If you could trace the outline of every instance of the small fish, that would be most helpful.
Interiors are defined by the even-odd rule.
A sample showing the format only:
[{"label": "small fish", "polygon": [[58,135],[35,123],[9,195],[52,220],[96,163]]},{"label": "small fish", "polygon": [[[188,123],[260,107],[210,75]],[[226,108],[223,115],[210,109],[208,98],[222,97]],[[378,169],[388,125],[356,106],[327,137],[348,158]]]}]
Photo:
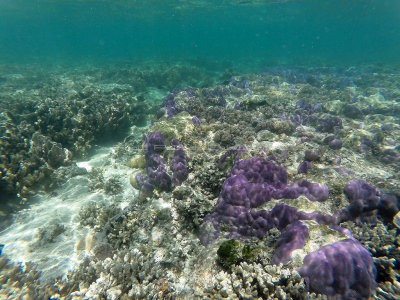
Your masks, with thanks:
[{"label": "small fish", "polygon": [[4,244],[0,244],[0,256],[2,253],[2,251],[5,245]]}]

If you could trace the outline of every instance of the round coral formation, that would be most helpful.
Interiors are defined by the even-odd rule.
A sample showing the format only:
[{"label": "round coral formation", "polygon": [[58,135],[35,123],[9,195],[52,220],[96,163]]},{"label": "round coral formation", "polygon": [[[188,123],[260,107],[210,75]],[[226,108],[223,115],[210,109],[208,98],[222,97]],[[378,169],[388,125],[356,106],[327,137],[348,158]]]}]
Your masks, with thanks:
[{"label": "round coral formation", "polygon": [[376,269],[370,253],[357,241],[353,239],[346,239],[322,247],[306,256],[302,267],[298,271],[305,279],[307,285],[311,291],[333,297],[340,297],[343,299],[368,299],[376,286]]}]

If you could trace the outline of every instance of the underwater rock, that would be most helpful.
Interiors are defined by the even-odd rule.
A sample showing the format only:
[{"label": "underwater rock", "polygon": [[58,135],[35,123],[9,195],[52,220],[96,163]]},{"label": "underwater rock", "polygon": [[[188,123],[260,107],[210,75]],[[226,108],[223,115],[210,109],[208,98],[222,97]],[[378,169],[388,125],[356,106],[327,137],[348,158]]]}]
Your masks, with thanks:
[{"label": "underwater rock", "polygon": [[381,131],[382,131],[386,133],[391,133],[394,129],[393,124],[384,124],[380,126]]},{"label": "underwater rock", "polygon": [[230,157],[233,161],[234,162],[238,162],[244,154],[248,152],[245,146],[243,145],[239,145],[238,147],[229,149],[218,159],[218,163],[219,167],[222,167],[223,163],[224,164],[228,157]]},{"label": "underwater rock", "polygon": [[231,147],[236,145],[237,144],[243,143],[244,139],[253,139],[253,133],[251,132],[247,132],[247,130],[238,125],[234,126],[233,126],[226,128],[221,129],[216,131],[214,137],[214,141],[224,147]]},{"label": "underwater rock", "polygon": [[396,227],[400,229],[400,212],[398,212],[393,218],[393,223]]},{"label": "underwater rock", "polygon": [[342,175],[351,175],[355,173],[343,167],[339,167],[337,168],[333,168],[336,172]]},{"label": "underwater rock", "polygon": [[340,165],[341,164],[342,158],[340,157],[336,157],[332,160],[332,164],[333,163],[336,165]]},{"label": "underwater rock", "polygon": [[213,197],[199,193],[188,187],[184,185],[181,185],[176,187],[173,191],[173,205],[180,217],[180,221],[181,226],[188,229],[191,228],[198,230],[201,224],[205,214],[215,205],[215,201]]},{"label": "underwater rock", "polygon": [[295,130],[295,127],[291,121],[287,120],[274,119],[270,119],[263,122],[260,122],[257,126],[256,130],[259,131],[265,129],[277,134],[281,134],[283,133],[289,135]]}]

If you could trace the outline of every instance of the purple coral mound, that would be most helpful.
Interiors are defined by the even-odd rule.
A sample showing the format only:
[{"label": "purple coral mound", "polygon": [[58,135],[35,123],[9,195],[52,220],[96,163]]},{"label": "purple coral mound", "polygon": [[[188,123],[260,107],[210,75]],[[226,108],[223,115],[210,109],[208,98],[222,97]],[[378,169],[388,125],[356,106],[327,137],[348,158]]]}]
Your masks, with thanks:
[{"label": "purple coral mound", "polygon": [[[216,206],[212,212],[206,216],[203,222],[202,231],[200,238],[205,245],[214,242],[220,234],[219,227],[221,223],[229,225],[229,231],[228,236],[235,238],[244,238],[255,237],[262,238],[266,232],[273,228],[277,228],[282,231],[290,224],[302,219],[313,219],[318,216],[308,215],[297,210],[297,208],[282,204],[277,204],[271,211],[254,209],[273,198],[279,199],[283,198],[294,199],[303,194],[311,200],[315,200],[322,201],[327,199],[328,193],[326,186],[323,186],[303,180],[289,185],[287,183],[288,175],[285,168],[257,157],[254,157],[236,162],[232,169],[230,174],[223,184],[221,192]],[[206,224],[211,224],[212,229],[207,228]],[[279,256],[286,259],[287,255],[285,254]],[[301,245],[301,242],[294,242],[295,245]]]},{"label": "purple coral mound", "polygon": [[151,132],[147,138],[145,138],[144,149],[147,167],[147,175],[137,174],[135,178],[137,182],[141,187],[141,191],[146,194],[150,193],[156,188],[167,191],[171,189],[172,185],[172,181],[166,170],[163,158],[160,155],[165,149],[164,139],[160,131],[155,131]]},{"label": "purple coral mound", "polygon": [[146,161],[148,166],[152,167],[156,167],[161,164],[164,163],[162,158],[159,154],[163,153],[164,149],[165,151],[165,146],[163,137],[160,131],[155,131],[150,133],[148,137],[145,137],[144,149]]},{"label": "purple coral mound", "polygon": [[138,173],[135,178],[140,187],[142,192],[146,195],[151,194],[155,188],[164,191],[170,191],[174,185],[180,185],[183,181],[187,179],[188,173],[186,165],[188,158],[183,149],[182,145],[175,139],[171,140],[171,145],[175,147],[174,156],[170,163],[170,168],[173,173],[171,178],[167,171],[164,159],[161,155],[165,149],[164,139],[162,133],[158,131],[155,131],[150,133],[148,137],[145,138],[144,149],[147,167],[147,175]]},{"label": "purple coral mound", "polygon": [[180,143],[176,141],[171,141],[171,145],[176,146],[174,153],[174,156],[170,163],[170,168],[173,172],[172,181],[176,186],[182,184],[183,181],[187,179],[188,175],[188,172],[186,167],[186,163],[188,159],[188,158],[183,149],[182,145],[178,144]]},{"label": "purple coral mound", "polygon": [[282,233],[279,238],[277,242],[277,248],[274,255],[272,259],[272,264],[286,263],[289,261],[292,251],[303,248],[305,244],[305,241],[309,235],[307,226],[300,221],[296,221],[296,222],[289,224]]},{"label": "purple coral mound", "polygon": [[[195,91],[190,87],[186,87],[182,89],[174,89],[173,91],[163,98],[163,106],[167,113],[167,117],[168,119],[181,112],[182,111],[186,110],[186,111],[190,108],[188,107],[179,107],[178,103],[175,99],[176,95],[184,90],[185,94],[185,98],[191,99],[195,97]],[[162,116],[164,115],[164,111],[161,109],[158,113]]]},{"label": "purple coral mound", "polygon": [[313,103],[305,102],[300,100],[296,103],[295,110],[295,114],[290,116],[287,118],[284,117],[284,119],[291,120],[294,126],[305,125],[311,123],[313,123],[316,119],[315,113],[318,113],[322,111],[322,107],[321,104],[317,103]]},{"label": "purple coral mound", "polygon": [[311,169],[311,163],[308,161],[304,161],[300,163],[297,170],[298,172],[298,174],[307,174],[309,169]]},{"label": "purple coral mound", "polygon": [[370,253],[357,241],[353,239],[346,239],[322,247],[306,256],[303,262],[303,265],[298,271],[305,280],[308,287],[311,291],[324,294],[331,297],[337,296],[341,299],[367,299],[376,286],[375,275],[376,277],[376,270]]},{"label": "purple coral mound", "polygon": [[342,125],[342,120],[338,117],[333,117],[328,115],[323,118],[319,119],[319,123],[318,130],[323,132],[332,133],[344,127]]},{"label": "purple coral mound", "polygon": [[176,107],[177,104],[175,100],[174,99],[179,90],[174,90],[165,97],[164,97],[163,101],[163,105],[165,108],[167,112],[167,117],[170,118],[178,113],[179,113],[179,111]]},{"label": "purple coral mound", "polygon": [[192,123],[195,125],[200,126],[201,125],[201,121],[197,116],[193,116],[192,119]]},{"label": "purple coral mound", "polygon": [[380,193],[372,186],[365,181],[360,179],[353,179],[346,184],[344,188],[344,192],[347,196],[351,205],[341,211],[340,214],[339,222],[344,222],[349,220],[353,220],[359,217],[365,218],[370,216],[375,213],[379,205],[381,200]]}]

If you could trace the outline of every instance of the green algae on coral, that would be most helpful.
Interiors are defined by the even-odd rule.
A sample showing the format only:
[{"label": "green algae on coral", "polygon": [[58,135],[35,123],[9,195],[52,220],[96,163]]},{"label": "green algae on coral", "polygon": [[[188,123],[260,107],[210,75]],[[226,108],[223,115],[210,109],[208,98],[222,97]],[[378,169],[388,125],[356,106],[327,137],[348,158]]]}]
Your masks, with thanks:
[{"label": "green algae on coral", "polygon": [[225,241],[221,244],[217,252],[218,257],[217,261],[223,266],[225,267],[229,267],[236,263],[238,259],[239,253],[239,244],[236,240],[232,239],[231,240]]}]

